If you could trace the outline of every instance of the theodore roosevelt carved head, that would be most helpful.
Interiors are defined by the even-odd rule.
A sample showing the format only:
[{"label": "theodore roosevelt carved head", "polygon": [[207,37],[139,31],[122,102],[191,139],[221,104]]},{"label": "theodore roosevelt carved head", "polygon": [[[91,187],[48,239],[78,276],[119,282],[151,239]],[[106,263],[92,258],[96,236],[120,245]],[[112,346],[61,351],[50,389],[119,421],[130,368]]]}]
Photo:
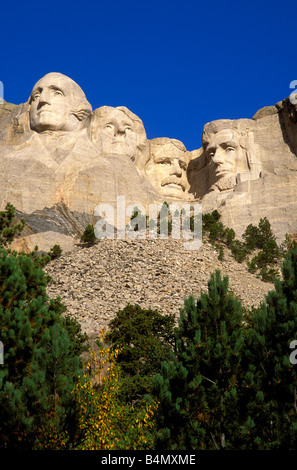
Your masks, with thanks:
[{"label": "theodore roosevelt carved head", "polygon": [[185,147],[181,141],[175,139],[165,138],[155,138],[150,141],[150,159],[146,167],[145,173],[150,181],[158,190],[164,196],[183,199],[187,188],[187,178],[186,173],[188,161],[188,153]]},{"label": "theodore roosevelt carved head", "polygon": [[145,130],[141,119],[139,118],[127,108],[122,106],[118,107],[102,106],[94,111],[92,116],[90,128],[90,136],[91,140],[99,149],[101,153],[106,155],[111,154],[125,156],[131,159],[135,164],[138,169],[142,169],[147,159],[147,139]]}]

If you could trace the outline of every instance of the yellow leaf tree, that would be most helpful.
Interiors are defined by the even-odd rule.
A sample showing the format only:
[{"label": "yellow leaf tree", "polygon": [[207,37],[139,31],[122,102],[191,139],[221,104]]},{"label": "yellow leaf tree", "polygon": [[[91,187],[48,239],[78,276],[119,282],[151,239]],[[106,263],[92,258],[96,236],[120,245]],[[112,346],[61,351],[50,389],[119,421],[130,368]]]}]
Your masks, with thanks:
[{"label": "yellow leaf tree", "polygon": [[101,333],[98,343],[100,347],[98,354],[92,353],[90,361],[86,364],[84,374],[76,386],[75,392],[78,405],[79,421],[79,435],[75,448],[81,450],[141,450],[152,449],[153,443],[154,414],[157,407],[157,403],[150,404],[144,401],[134,407],[122,401],[119,393],[120,385],[120,369],[116,361],[118,351],[112,351],[104,345],[104,332]]}]

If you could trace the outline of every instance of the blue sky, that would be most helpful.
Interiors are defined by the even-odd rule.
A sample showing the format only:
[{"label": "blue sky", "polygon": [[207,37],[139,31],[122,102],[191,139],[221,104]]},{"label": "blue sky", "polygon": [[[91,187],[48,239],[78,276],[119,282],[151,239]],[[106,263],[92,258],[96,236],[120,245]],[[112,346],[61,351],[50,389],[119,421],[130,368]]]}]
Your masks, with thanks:
[{"label": "blue sky", "polygon": [[250,118],[263,106],[272,105],[288,96],[292,91],[289,84],[297,78],[296,55],[296,0],[207,1],[183,0],[176,2],[165,0],[112,1],[94,0],[37,2],[29,1],[2,2],[0,11],[1,19],[0,35],[1,43],[0,80],[4,85],[4,100],[18,104],[26,101],[35,82],[48,72],[61,72],[72,78],[81,86],[94,109],[103,105],[126,106],[142,119],[149,139],[157,137],[168,137],[181,140],[190,151],[201,147],[201,133],[206,122],[223,118]]}]

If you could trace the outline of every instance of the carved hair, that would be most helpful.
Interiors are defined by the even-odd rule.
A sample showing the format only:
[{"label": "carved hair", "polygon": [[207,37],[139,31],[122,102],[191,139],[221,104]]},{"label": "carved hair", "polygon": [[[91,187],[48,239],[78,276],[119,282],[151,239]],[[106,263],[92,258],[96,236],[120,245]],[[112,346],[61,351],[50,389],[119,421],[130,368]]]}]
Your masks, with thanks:
[{"label": "carved hair", "polygon": [[146,163],[147,167],[148,166],[153,162],[154,158],[154,152],[158,147],[162,149],[162,146],[170,144],[174,146],[179,150],[183,152],[186,158],[187,165],[189,162],[190,158],[190,154],[187,150],[185,146],[180,140],[168,138],[167,137],[163,137],[161,138],[156,138],[149,140],[150,144],[149,159]]},{"label": "carved hair", "polygon": [[150,140],[151,149],[152,148],[159,146],[162,146],[167,144],[171,144],[175,146],[180,150],[186,152],[187,152],[185,145],[180,141],[176,139],[166,138],[168,137],[165,137],[161,138],[155,138]]},{"label": "carved hair", "polygon": [[141,174],[148,159],[148,149],[146,132],[142,121],[139,117],[132,112],[126,107],[122,106],[116,107],[107,106],[103,106],[96,109],[93,113],[91,119],[89,131],[90,131],[90,138],[92,142],[96,142],[97,138],[98,128],[98,124],[105,115],[114,110],[117,110],[123,113],[133,122],[133,126],[136,136],[136,143],[137,149],[134,163]]},{"label": "carved hair", "polygon": [[[80,121],[84,120],[91,116],[92,112],[92,106],[88,101],[83,91],[79,85],[73,80],[69,77],[60,73],[52,72],[47,74],[38,81],[34,86],[33,91],[39,81],[47,77],[51,77],[66,80],[69,84],[69,90],[71,94],[73,102],[73,109],[71,113]],[[32,91],[28,101],[29,108],[32,100]]]},{"label": "carved hair", "polygon": [[253,142],[251,130],[251,121],[247,119],[233,120],[225,119],[210,122],[206,124],[203,129],[202,138],[202,146],[205,151],[212,135],[224,130],[231,131],[233,135],[236,134],[238,142],[241,148],[245,150],[246,160],[249,170],[252,170],[254,165],[258,163],[258,159],[254,154],[252,147]]},{"label": "carved hair", "polygon": [[132,120],[133,124],[134,130],[137,136],[137,148],[141,148],[141,147],[146,145],[146,139],[147,139],[145,130],[142,122],[140,118],[133,113],[127,108],[123,106],[115,107],[107,106],[103,106],[98,108],[94,111],[92,116],[90,128],[91,140],[95,141],[96,137],[98,122],[100,119],[104,118],[107,113],[114,110],[118,110],[124,113],[128,118]]}]

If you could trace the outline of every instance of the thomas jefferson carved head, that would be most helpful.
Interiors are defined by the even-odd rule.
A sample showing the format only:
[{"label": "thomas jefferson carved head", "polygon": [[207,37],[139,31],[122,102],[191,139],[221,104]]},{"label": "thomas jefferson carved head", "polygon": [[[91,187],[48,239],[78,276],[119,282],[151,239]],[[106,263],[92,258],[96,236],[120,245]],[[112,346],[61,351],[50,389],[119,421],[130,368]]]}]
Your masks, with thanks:
[{"label": "thomas jefferson carved head", "polygon": [[59,131],[66,132],[80,130],[85,126],[86,119],[91,115],[92,109],[84,93],[77,83],[68,77],[62,74],[53,72],[46,75],[36,83],[31,93],[29,101],[29,112],[30,128],[38,132],[51,131]]},{"label": "thomas jefferson carved head", "polygon": [[150,159],[146,167],[146,175],[151,182],[160,192],[163,196],[181,199],[183,198],[187,187],[187,180],[186,173],[188,161],[188,153],[183,143],[176,139],[162,138],[157,138],[150,141]]},{"label": "thomas jefferson carved head", "polygon": [[121,155],[129,157],[136,165],[143,166],[141,160],[146,158],[144,155],[147,143],[146,134],[142,121],[133,113],[125,107],[118,107],[102,106],[94,111],[91,119],[90,134],[91,139],[99,149],[101,153],[108,155],[109,154]]}]

